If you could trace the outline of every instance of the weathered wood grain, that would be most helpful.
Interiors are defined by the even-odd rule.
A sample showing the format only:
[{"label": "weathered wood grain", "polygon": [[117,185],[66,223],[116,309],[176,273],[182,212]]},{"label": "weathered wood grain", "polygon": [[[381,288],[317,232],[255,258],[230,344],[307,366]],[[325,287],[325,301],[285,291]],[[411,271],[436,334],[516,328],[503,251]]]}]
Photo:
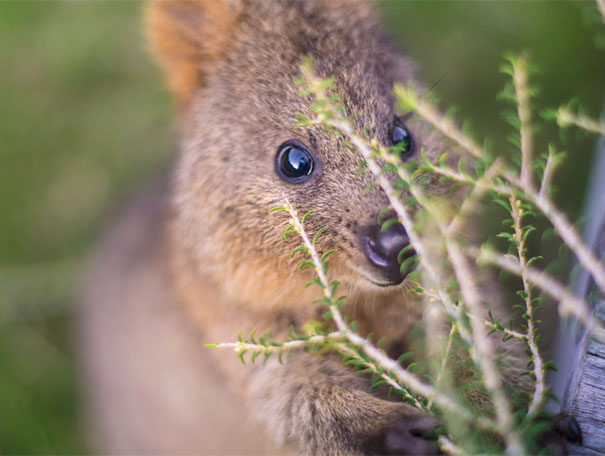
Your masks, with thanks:
[{"label": "weathered wood grain", "polygon": [[[575,374],[569,393],[567,402],[564,409],[572,414],[578,422],[582,430],[583,438],[583,446],[574,447],[575,454],[605,454],[605,343],[602,342],[604,334],[599,334],[601,341],[591,338],[587,338],[586,350],[579,363],[579,370]],[[597,305],[597,314],[601,316],[605,313],[605,301],[600,301]]]},{"label": "weathered wood grain", "polygon": [[[570,454],[585,455],[605,455],[605,331],[600,331],[590,336],[576,320],[570,319],[561,324],[556,337],[554,356],[558,372],[549,379],[553,391],[561,400],[560,404],[551,403],[550,410],[554,412],[562,411],[572,414],[578,422],[582,431],[583,442],[581,446],[570,446]],[[605,139],[602,138],[597,149],[584,215],[588,223],[583,233],[585,241],[593,249],[597,256],[605,261]],[[574,282],[575,293],[593,305],[596,317],[605,325],[605,298],[595,290],[594,283],[587,271],[580,271]]]}]

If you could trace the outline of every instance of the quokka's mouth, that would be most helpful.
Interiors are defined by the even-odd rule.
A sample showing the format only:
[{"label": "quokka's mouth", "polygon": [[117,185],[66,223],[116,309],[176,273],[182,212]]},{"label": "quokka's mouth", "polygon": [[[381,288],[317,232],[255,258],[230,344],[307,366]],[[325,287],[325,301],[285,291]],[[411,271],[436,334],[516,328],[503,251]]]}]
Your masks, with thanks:
[{"label": "quokka's mouth", "polygon": [[361,279],[372,287],[387,288],[400,286],[405,280],[411,270],[405,274],[400,274],[397,276],[389,276],[384,274],[384,271],[377,270],[373,267],[371,271],[366,267],[353,267],[353,269]]},{"label": "quokka's mouth", "polygon": [[399,279],[398,281],[380,282],[370,279],[366,279],[371,283],[376,286],[383,288],[394,287],[399,285],[403,282],[404,278]]}]

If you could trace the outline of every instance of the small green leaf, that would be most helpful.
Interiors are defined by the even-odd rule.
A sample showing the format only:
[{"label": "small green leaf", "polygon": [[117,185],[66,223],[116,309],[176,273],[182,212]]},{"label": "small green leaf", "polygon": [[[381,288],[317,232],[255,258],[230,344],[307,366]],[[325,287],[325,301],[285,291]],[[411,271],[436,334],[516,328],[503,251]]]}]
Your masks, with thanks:
[{"label": "small green leaf", "polygon": [[392,211],[392,208],[389,204],[388,206],[381,210],[377,218],[377,223],[380,225],[384,216],[391,211]]},{"label": "small green leaf", "polygon": [[321,282],[319,278],[314,278],[310,280],[304,285],[305,288],[309,286],[314,284],[317,285],[321,286]]},{"label": "small green leaf", "polygon": [[[525,241],[531,232],[535,231],[536,229],[535,227],[531,226],[526,226],[523,232],[522,236],[522,240]],[[525,212],[524,215],[526,215],[529,213]]]},{"label": "small green leaf", "polygon": [[315,268],[315,265],[312,260],[303,260],[299,265],[299,270],[301,270],[305,268],[306,267]]},{"label": "small green leaf", "polygon": [[414,250],[414,248],[412,244],[409,244],[401,250],[398,254],[397,258],[397,262],[400,264],[403,260],[404,256],[408,254],[410,252]]},{"label": "small green leaf", "polygon": [[541,256],[536,256],[534,257],[533,257],[527,261],[526,266],[530,267],[529,266],[536,261],[543,259],[543,257]]},{"label": "small green leaf", "polygon": [[332,254],[337,250],[334,249],[332,249],[322,254],[321,259],[322,263]]},{"label": "small green leaf", "polygon": [[413,353],[411,352],[407,352],[402,354],[397,358],[396,362],[401,365],[403,365],[405,361],[406,361],[412,358],[413,357]]},{"label": "small green leaf", "polygon": [[502,233],[499,233],[495,236],[507,239],[511,242],[515,243],[516,242],[513,235],[510,233],[504,232],[500,232]]},{"label": "small green leaf", "polygon": [[257,345],[258,343],[254,336],[255,336],[256,329],[252,329],[249,335],[249,339],[247,339],[253,343],[253,344]]},{"label": "small green leaf", "polygon": [[300,221],[302,225],[303,224],[304,225],[306,218],[311,214],[315,212],[315,210],[309,210],[303,215]]},{"label": "small green leaf", "polygon": [[260,350],[257,350],[252,353],[250,360],[253,364],[254,363],[257,356],[262,353]]},{"label": "small green leaf", "polygon": [[322,232],[323,232],[328,228],[326,227],[321,227],[316,233],[313,238],[312,240],[312,244],[314,247],[316,243],[318,238]]},{"label": "small green leaf", "polygon": [[245,353],[249,350],[247,349],[242,349],[237,352],[237,355],[241,362],[245,365],[246,363],[244,357]]},{"label": "small green leaf", "polygon": [[399,219],[396,217],[386,220],[381,226],[381,231],[384,232],[388,230],[388,228],[398,223],[399,223]]},{"label": "small green leaf", "polygon": [[373,383],[372,384],[369,389],[369,391],[372,391],[378,388],[383,385],[387,384],[387,381],[385,380],[380,380]]},{"label": "small green leaf", "polygon": [[[415,264],[418,260],[419,259],[415,256],[410,256],[401,263],[400,268],[400,272],[404,272],[411,268],[411,265]],[[407,267],[409,266],[410,268]]]},{"label": "small green leaf", "polygon": [[509,203],[497,198],[496,198],[492,201],[495,203],[501,206],[509,213],[511,212],[511,208]]},{"label": "small green leaf", "polygon": [[279,211],[288,211],[288,208],[285,206],[277,206],[279,207],[275,207],[268,210],[268,213],[271,213]]},{"label": "small green leaf", "polygon": [[309,253],[307,248],[303,245],[300,245],[292,250],[290,254],[290,258],[294,258],[292,257],[298,252],[302,252],[306,254],[308,254]]}]

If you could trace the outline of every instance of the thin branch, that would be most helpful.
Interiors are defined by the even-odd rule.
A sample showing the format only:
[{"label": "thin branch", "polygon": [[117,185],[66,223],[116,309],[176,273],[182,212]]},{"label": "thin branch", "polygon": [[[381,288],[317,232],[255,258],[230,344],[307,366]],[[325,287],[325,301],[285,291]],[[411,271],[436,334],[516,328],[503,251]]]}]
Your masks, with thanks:
[{"label": "thin branch", "polygon": [[[605,266],[599,260],[594,253],[583,241],[581,237],[573,226],[567,219],[563,213],[557,209],[552,201],[545,195],[541,195],[531,188],[525,187],[519,182],[516,184],[524,191],[524,195],[528,201],[534,204],[545,216],[552,224],[561,238],[576,256],[583,267],[591,274],[602,293],[605,293]],[[513,177],[509,176],[509,179],[515,180]]]},{"label": "thin branch", "polygon": [[414,405],[422,410],[428,410],[428,407],[424,406],[417,398],[409,393],[406,388],[394,380],[392,376],[379,367],[379,365],[373,362],[369,362],[361,357],[356,351],[344,344],[338,344],[338,350],[348,355],[358,361],[362,363],[375,374],[380,376],[389,386],[401,392],[404,398],[414,403]]},{"label": "thin branch", "polygon": [[[574,316],[592,332],[601,325],[594,318],[592,313],[585,302],[572,294],[556,280],[543,271],[530,267],[525,267],[525,273],[529,281],[539,287],[547,294],[559,302],[559,312],[562,317]],[[509,272],[521,277],[523,273],[523,269],[519,263],[509,255],[503,255],[488,248],[479,249],[475,247],[468,247],[467,252],[478,261],[494,265]]]},{"label": "thin branch", "polygon": [[488,155],[484,148],[477,143],[471,138],[463,133],[461,129],[448,117],[444,115],[431,103],[423,97],[419,97],[413,88],[395,85],[395,95],[397,99],[403,101],[411,109],[418,113],[420,116],[432,124],[447,137],[457,143],[464,149],[477,158],[484,160]]},{"label": "thin branch", "polygon": [[[348,137],[351,142],[361,153],[368,167],[387,196],[391,206],[396,213],[400,222],[404,227],[430,285],[436,292],[438,299],[444,306],[448,314],[460,322],[459,333],[463,340],[472,346],[472,336],[462,322],[463,317],[459,309],[450,296],[444,285],[447,283],[437,267],[438,262],[431,261],[427,247],[415,229],[415,225],[397,192],[393,187],[391,182],[384,174],[375,157],[376,152],[381,159],[392,161],[392,157],[385,148],[372,149],[362,137],[355,133],[351,124],[345,119],[341,118],[324,122],[335,128]],[[396,166],[397,175],[410,186],[410,190],[414,197],[422,199],[420,191],[416,189],[410,174],[403,166]]]},{"label": "thin branch", "polygon": [[492,346],[485,327],[481,322],[483,318],[481,307],[481,297],[477,288],[472,279],[473,275],[469,263],[457,244],[447,238],[446,243],[448,254],[460,285],[465,304],[468,308],[471,316],[470,320],[474,342],[473,349],[477,356],[479,366],[483,373],[485,386],[492,398],[497,419],[501,432],[506,441],[506,453],[516,455],[524,452],[521,438],[515,429],[513,417],[508,400],[503,392],[501,378],[493,362],[494,358]]},{"label": "thin branch", "polygon": [[545,367],[538,348],[536,340],[536,332],[535,321],[533,310],[532,285],[527,273],[527,263],[525,255],[526,251],[525,242],[525,236],[522,227],[522,220],[523,210],[521,207],[521,202],[513,197],[510,200],[514,231],[514,240],[515,238],[519,262],[521,269],[521,277],[524,290],[524,298],[527,327],[527,336],[525,341],[530,350],[531,358],[533,362],[534,382],[534,391],[530,403],[528,411],[528,415],[533,415],[538,412],[542,405],[545,398],[546,391],[545,378]]},{"label": "thin branch", "polygon": [[[599,261],[594,254],[584,243],[579,235],[567,219],[554,205],[545,193],[539,194],[532,186],[528,186],[512,173],[504,171],[503,176],[516,187],[520,190],[520,193],[507,185],[498,185],[496,189],[487,183],[483,183],[442,167],[434,167],[435,171],[442,174],[470,184],[484,185],[490,189],[509,196],[516,196],[527,200],[537,206],[553,225],[563,240],[577,256],[582,266],[590,272],[601,291],[605,294],[605,268]],[[396,91],[397,95],[404,97],[405,101],[425,119],[430,122],[447,136],[474,155],[483,158],[485,153],[479,146],[455,127],[452,121],[441,114],[431,105],[427,102],[419,99],[412,90],[398,87]],[[605,127],[595,121],[589,122],[588,118],[576,116],[564,108],[560,108],[558,115],[568,123],[573,123],[582,127],[605,135]],[[583,308],[578,310],[579,314],[586,314],[586,305],[583,303]]]},{"label": "thin branch", "polygon": [[288,342],[278,342],[267,345],[245,341],[241,341],[225,343],[211,344],[205,344],[206,347],[213,348],[233,349],[238,355],[243,352],[248,352],[248,351],[272,354],[296,349],[300,349],[314,344],[338,341],[343,339],[343,334],[337,331],[324,335],[315,335],[305,339],[286,341]]},{"label": "thin branch", "polygon": [[528,80],[528,62],[526,57],[521,56],[511,61],[513,73],[512,74],[520,126],[519,130],[521,143],[521,167],[520,178],[524,185],[528,187],[533,187],[533,172],[532,168],[533,160],[533,138],[531,128],[531,119],[530,90]]},{"label": "thin branch", "polygon": [[[485,326],[481,322],[483,315],[481,309],[481,299],[478,289],[472,281],[473,274],[467,261],[457,245],[448,236],[448,230],[449,224],[441,220],[442,216],[434,210],[421,191],[414,183],[406,168],[400,165],[395,167],[399,176],[409,187],[410,192],[422,207],[427,209],[436,222],[441,234],[445,239],[448,256],[452,263],[454,273],[460,285],[465,305],[469,308],[472,334],[466,336],[472,343],[471,357],[484,374],[484,384],[492,397],[500,430],[506,442],[507,452],[511,454],[519,454],[523,452],[523,445],[520,437],[514,428],[513,417],[506,398],[502,392],[500,376],[491,360],[495,359]],[[388,159],[390,154],[383,148],[379,148],[379,156],[384,159]],[[461,320],[461,333],[466,333],[466,329]]]},{"label": "thin branch", "polygon": [[438,441],[442,450],[447,454],[454,456],[466,456],[467,454],[461,448],[454,444],[451,440],[444,436],[440,436]]},{"label": "thin branch", "polygon": [[460,231],[463,227],[464,223],[468,220],[468,216],[476,209],[479,204],[481,197],[488,191],[493,189],[492,181],[500,172],[502,168],[502,163],[501,159],[496,159],[484,174],[478,179],[474,181],[471,192],[464,200],[459,211],[446,228],[446,236],[451,237]]},{"label": "thin branch", "polygon": [[[452,323],[448,336],[446,346],[441,358],[441,361],[438,372],[435,382],[435,388],[439,389],[446,369],[453,343],[453,339],[455,334],[457,330],[457,323]],[[433,406],[433,402],[431,399],[427,405],[427,408],[430,410]]]},{"label": "thin branch", "polygon": [[[574,125],[587,131],[600,135],[605,136],[605,123],[580,114],[576,114],[567,108],[562,106],[557,111],[557,122],[560,127],[566,127],[570,125]],[[600,0],[601,2],[605,2],[605,0]]]},{"label": "thin branch", "polygon": [[437,173],[451,177],[457,181],[474,185],[485,191],[490,190],[511,197],[522,198],[535,205],[551,223],[561,238],[578,258],[583,267],[591,274],[602,293],[605,293],[605,267],[599,260],[591,249],[582,241],[581,237],[562,212],[558,210],[545,191],[537,192],[534,188],[524,185],[517,176],[507,171],[502,172],[502,176],[506,178],[514,187],[503,184],[494,185],[489,182],[480,179],[474,180],[469,177],[443,167],[434,166],[434,169]]},{"label": "thin branch", "polygon": [[557,156],[553,149],[549,147],[549,149],[543,173],[540,188],[538,195],[540,197],[548,197],[548,191],[550,190],[555,169],[557,165]]},{"label": "thin branch", "polygon": [[[485,327],[481,322],[484,318],[481,308],[481,298],[478,290],[472,279],[473,275],[470,266],[458,246],[448,235],[449,224],[443,220],[441,214],[435,210],[415,183],[404,166],[396,166],[397,172],[400,178],[406,182],[412,195],[432,216],[446,242],[447,253],[453,267],[454,274],[460,286],[464,303],[468,307],[472,331],[472,335],[468,334],[465,325],[459,317],[460,332],[465,335],[471,346],[470,355],[475,363],[482,371],[484,375],[484,384],[492,397],[500,430],[506,442],[507,454],[519,454],[523,452],[523,445],[520,437],[514,428],[513,417],[506,398],[502,392],[500,376],[493,363],[494,356],[492,346]],[[382,158],[388,158],[388,153],[385,149],[381,148],[379,153]]]},{"label": "thin branch", "polygon": [[494,429],[493,422],[489,419],[473,417],[471,413],[460,406],[448,396],[438,391],[401,367],[397,362],[386,355],[366,339],[353,332],[346,323],[337,305],[334,304],[335,300],[321,260],[313,244],[308,237],[296,212],[286,199],[286,208],[291,216],[292,223],[301,237],[315,266],[316,272],[321,283],[325,296],[330,303],[329,309],[333,320],[339,332],[352,344],[362,350],[364,354],[386,371],[391,372],[397,380],[415,393],[430,399],[432,398],[437,405],[456,413],[462,418],[475,422],[480,426],[487,429]]},{"label": "thin branch", "polygon": [[525,342],[527,335],[510,329],[505,327],[500,327],[490,321],[485,319],[480,320],[487,326],[492,329],[494,329],[505,334],[523,342]]},{"label": "thin branch", "polygon": [[604,24],[605,22],[605,0],[595,0],[597,1],[597,5],[602,16]]},{"label": "thin branch", "polygon": [[[449,314],[458,320],[461,318],[461,314],[443,286],[446,282],[436,267],[436,263],[430,260],[428,250],[415,229],[415,225],[397,192],[384,174],[375,157],[374,152],[362,137],[356,134],[351,124],[346,119],[340,118],[324,120],[323,123],[335,128],[348,137],[351,142],[361,153],[369,170],[375,177],[379,185],[385,193],[400,222],[404,227],[421,265],[426,274],[431,287],[435,289],[438,299],[442,302]],[[471,336],[462,325],[459,330],[462,338],[472,345]],[[398,167],[396,171],[408,181],[412,180],[404,168]],[[386,156],[384,149],[379,149],[379,155]]]},{"label": "thin branch", "polygon": [[[431,172],[448,178],[462,184],[468,185],[472,187],[477,187],[484,192],[491,191],[509,196],[515,194],[515,189],[507,183],[491,181],[485,175],[485,178],[475,179],[468,175],[461,173],[454,169],[438,165],[431,164]],[[504,175],[511,175],[506,170],[500,159],[496,159],[492,165],[497,165],[498,169],[491,173],[491,177],[495,178]]]}]

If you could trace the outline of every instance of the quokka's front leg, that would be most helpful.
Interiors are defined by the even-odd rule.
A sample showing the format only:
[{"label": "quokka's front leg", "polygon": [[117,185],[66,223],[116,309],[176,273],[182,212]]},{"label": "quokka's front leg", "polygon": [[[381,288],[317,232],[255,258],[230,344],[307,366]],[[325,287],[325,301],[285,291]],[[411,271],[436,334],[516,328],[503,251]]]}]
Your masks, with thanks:
[{"label": "quokka's front leg", "polygon": [[301,352],[294,353],[283,365],[273,359],[264,366],[259,366],[252,372],[248,382],[252,410],[263,420],[280,444],[291,446],[295,451],[314,454],[438,454],[437,445],[425,437],[438,426],[437,420],[404,403],[387,401],[371,395],[368,391],[368,382],[353,371],[344,367],[338,356],[321,356]]}]

